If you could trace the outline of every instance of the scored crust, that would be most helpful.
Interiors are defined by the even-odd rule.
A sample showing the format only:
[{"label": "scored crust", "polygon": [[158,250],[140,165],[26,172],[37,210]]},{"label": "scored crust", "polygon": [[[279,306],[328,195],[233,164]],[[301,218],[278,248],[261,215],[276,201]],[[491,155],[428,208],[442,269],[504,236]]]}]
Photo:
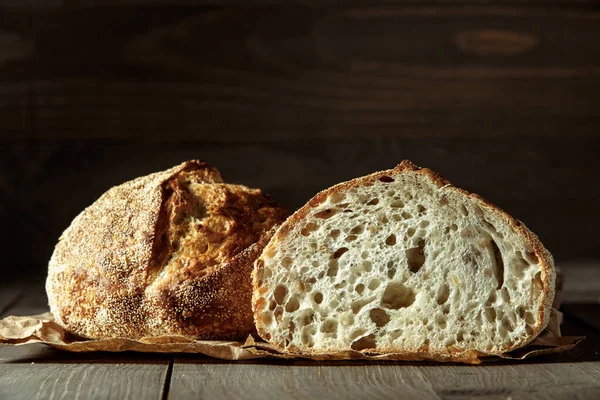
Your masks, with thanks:
[{"label": "scored crust", "polygon": [[46,286],[50,307],[58,323],[74,334],[88,338],[134,338],[168,335],[177,335],[207,339],[242,339],[255,331],[250,304],[252,264],[274,231],[273,227],[284,221],[289,213],[258,190],[224,183],[216,169],[201,161],[189,161],[168,170],[138,178],[111,189],[78,216],[61,236],[50,261]]},{"label": "scored crust", "polygon": [[[417,167],[408,160],[404,161],[392,170],[382,171],[341,183],[323,191],[314,196],[309,202],[290,217],[278,230],[265,248],[262,255],[256,261],[253,276],[254,291],[253,296],[253,308],[255,315],[255,321],[259,335],[267,340],[271,339],[269,331],[259,316],[261,309],[261,302],[264,302],[263,294],[266,289],[261,279],[266,266],[264,261],[265,253],[274,252],[296,228],[300,224],[309,216],[314,209],[326,201],[329,197],[355,187],[367,186],[389,175],[393,176],[397,174],[412,173],[420,174],[431,182],[440,190],[469,197],[507,223],[528,243],[535,255],[540,260],[539,264],[544,272],[542,286],[543,305],[538,312],[538,323],[533,327],[527,341],[522,342],[517,347],[503,349],[499,351],[482,353],[476,350],[453,349],[447,353],[439,353],[410,349],[388,348],[369,348],[361,351],[371,354],[396,354],[401,353],[403,359],[425,359],[443,361],[477,362],[479,354],[498,354],[513,350],[526,344],[534,339],[546,326],[550,317],[550,309],[554,295],[555,273],[553,258],[541,243],[535,234],[530,231],[523,223],[515,219],[498,207],[488,202],[479,196],[453,186],[448,181],[429,169]],[[338,348],[326,351],[303,349],[303,353],[315,355],[337,353],[341,354],[348,353],[349,349]],[[291,351],[280,343],[270,342],[285,352]]]}]

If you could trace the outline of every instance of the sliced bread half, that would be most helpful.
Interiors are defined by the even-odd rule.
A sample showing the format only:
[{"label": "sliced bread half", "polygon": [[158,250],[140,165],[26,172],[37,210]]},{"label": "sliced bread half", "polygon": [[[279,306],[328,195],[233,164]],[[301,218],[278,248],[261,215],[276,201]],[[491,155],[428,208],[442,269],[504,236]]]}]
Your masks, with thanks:
[{"label": "sliced bread half", "polygon": [[535,235],[520,222],[479,196],[454,187],[431,170],[418,168],[408,161],[404,161],[394,169],[376,173],[339,184],[319,193],[285,222],[278,230],[255,263],[253,275],[253,311],[259,335],[282,351],[309,354],[326,354],[356,351],[368,353],[400,353],[407,359],[431,359],[445,361],[473,361],[483,354],[501,354],[523,346],[533,340],[547,325],[554,293],[555,270],[552,257]]}]

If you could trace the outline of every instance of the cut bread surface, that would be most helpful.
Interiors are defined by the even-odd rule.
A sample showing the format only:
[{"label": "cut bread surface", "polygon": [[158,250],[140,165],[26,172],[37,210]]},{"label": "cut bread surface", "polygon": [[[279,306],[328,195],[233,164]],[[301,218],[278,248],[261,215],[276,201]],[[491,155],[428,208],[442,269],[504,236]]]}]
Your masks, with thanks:
[{"label": "cut bread surface", "polygon": [[547,324],[554,292],[554,267],[551,255],[525,226],[478,196],[457,189],[428,169],[420,169],[406,161],[394,169],[377,173],[337,185],[320,193],[285,222],[273,237],[256,263],[253,275],[253,311],[259,335],[284,351],[315,354],[333,353],[354,350],[372,353],[411,353],[417,358],[460,358],[461,354],[500,354],[520,347],[531,341]]}]

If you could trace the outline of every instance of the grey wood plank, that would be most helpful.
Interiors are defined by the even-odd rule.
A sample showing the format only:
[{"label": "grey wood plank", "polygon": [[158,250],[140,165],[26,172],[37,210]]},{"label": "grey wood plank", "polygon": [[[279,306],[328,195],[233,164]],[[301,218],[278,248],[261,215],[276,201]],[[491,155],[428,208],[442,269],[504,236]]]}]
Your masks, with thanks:
[{"label": "grey wood plank", "polygon": [[[41,344],[21,346],[0,346],[0,399],[60,399],[67,398],[90,399],[162,399],[171,360],[169,355],[129,353],[70,353],[57,350]],[[34,285],[25,288],[25,294],[9,308],[5,310],[4,315],[28,315],[43,312],[48,310],[43,285]],[[9,293],[8,289],[0,286],[0,293]],[[23,290],[19,287],[12,290],[18,294]]]},{"label": "grey wood plank", "polygon": [[0,118],[5,138],[103,138],[144,140],[148,138],[235,141],[258,140],[279,141],[283,138],[344,138],[376,135],[392,137],[538,136],[594,136],[600,123],[595,107],[600,80],[600,55],[595,39],[599,33],[597,9],[516,7],[502,10],[492,7],[467,8],[429,7],[285,7],[176,8],[141,7],[90,9],[85,12],[63,9],[27,13],[16,11],[0,12],[0,26],[5,35],[6,61],[0,58]]},{"label": "grey wood plank", "polygon": [[586,335],[587,339],[571,352],[527,360],[523,362],[506,362],[477,365],[391,362],[383,363],[284,361],[255,361],[239,363],[231,363],[189,356],[175,358],[170,391],[172,398],[255,398],[260,397],[276,399],[327,398],[431,398],[454,399],[464,398],[483,399],[525,399],[572,398],[579,399],[598,398],[600,394],[600,336],[598,332],[567,315],[563,329],[565,335]]},{"label": "grey wood plank", "polygon": [[0,399],[35,399],[39,398],[52,399],[68,398],[91,399],[162,399],[162,392],[169,364],[169,357],[122,354],[118,355],[74,354],[66,354],[42,345],[0,348]]},{"label": "grey wood plank", "polygon": [[430,399],[440,399],[415,366],[391,363],[368,364],[352,362],[341,362],[337,363],[301,361],[284,362],[271,360],[233,363],[190,357],[175,358],[169,396],[174,399],[203,398],[262,399],[308,399],[312,398],[345,399],[349,398],[364,399],[396,399],[400,397]]}]

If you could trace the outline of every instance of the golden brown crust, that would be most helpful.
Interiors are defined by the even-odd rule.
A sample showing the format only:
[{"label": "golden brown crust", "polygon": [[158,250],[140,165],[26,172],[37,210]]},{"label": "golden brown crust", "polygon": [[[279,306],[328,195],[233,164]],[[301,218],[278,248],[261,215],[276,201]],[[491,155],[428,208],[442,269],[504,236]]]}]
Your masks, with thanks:
[{"label": "golden brown crust", "polygon": [[[425,176],[438,187],[444,190],[453,191],[472,198],[482,206],[499,216],[524,237],[538,259],[544,272],[542,281],[543,287],[544,305],[539,312],[539,323],[533,327],[529,340],[521,343],[517,346],[505,349],[502,353],[514,350],[525,345],[535,339],[545,328],[550,318],[550,311],[554,296],[555,280],[555,270],[553,257],[550,253],[542,244],[536,235],[532,232],[521,222],[515,219],[499,207],[489,202],[478,195],[453,186],[449,181],[430,169],[418,167],[408,160],[404,160],[393,169],[374,173],[335,185],[318,193],[302,207],[291,216],[282,224],[266,246],[265,251],[269,251],[269,247],[282,240],[292,231],[293,227],[307,217],[314,207],[320,204],[333,194],[347,191],[349,188],[365,185],[393,174],[404,173],[417,173]],[[439,361],[453,361],[477,363],[478,356],[487,354],[472,350],[456,349],[450,354],[444,354],[432,353],[415,349],[405,349],[406,359],[423,359]],[[258,317],[258,313],[260,308],[257,302],[260,297],[259,292],[260,276],[264,266],[262,256],[257,259],[253,273],[253,308],[258,334],[264,339],[269,341],[269,335],[264,326]],[[361,352],[372,354],[381,354],[398,353],[398,349],[379,349],[375,351],[368,349]],[[305,354],[321,355],[326,353],[308,350]],[[279,347],[281,351],[287,352],[281,344],[270,343]],[[340,349],[339,353],[343,353],[346,349]]]},{"label": "golden brown crust", "polygon": [[90,338],[107,338],[116,337],[137,338],[146,336],[181,335],[196,338],[240,339],[254,331],[250,306],[251,287],[250,276],[254,259],[258,256],[270,236],[269,230],[286,218],[287,212],[258,190],[224,184],[218,171],[201,161],[189,161],[169,170],[139,178],[111,189],[78,216],[60,238],[50,262],[46,286],[51,310],[60,324],[75,334]]}]

